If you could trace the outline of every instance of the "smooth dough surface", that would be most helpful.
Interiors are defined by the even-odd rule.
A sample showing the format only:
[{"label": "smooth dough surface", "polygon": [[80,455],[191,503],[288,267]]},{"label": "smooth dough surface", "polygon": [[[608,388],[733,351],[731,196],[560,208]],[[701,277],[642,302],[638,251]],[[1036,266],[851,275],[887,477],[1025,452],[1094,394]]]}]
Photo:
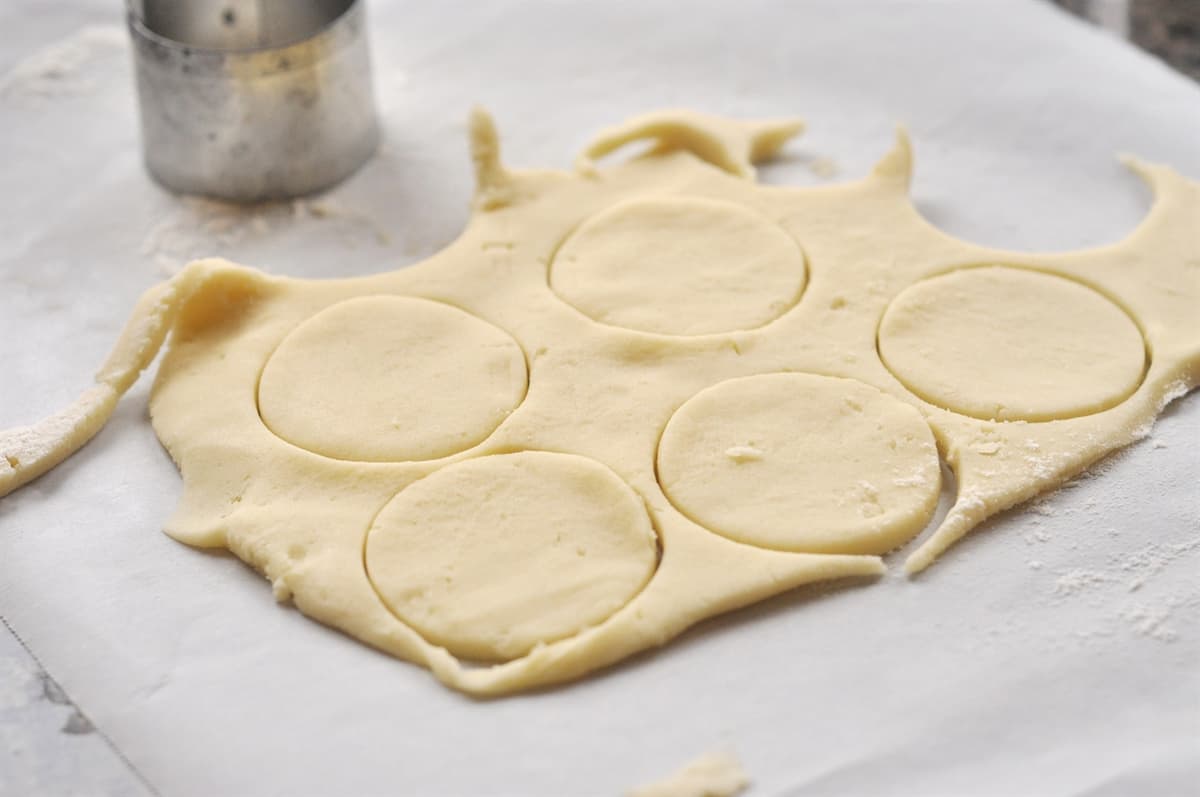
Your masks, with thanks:
[{"label": "smooth dough surface", "polygon": [[917,409],[856,380],[805,374],[783,373],[749,376],[720,383],[694,396],[673,415],[662,436],[658,453],[658,470],[662,486],[677,508],[704,526],[741,542],[785,550],[819,552],[884,553],[909,539],[927,523],[937,504],[940,482],[939,459],[931,430]]},{"label": "smooth dough surface", "polygon": [[456,308],[441,303],[407,297],[373,296],[347,300],[325,309],[292,331],[266,363],[258,390],[259,409],[267,426],[282,438],[312,452],[339,459],[373,461],[427,460],[443,457],[474,446],[494,430],[520,402],[526,389],[526,364],[520,348],[506,333]]},{"label": "smooth dough surface", "polygon": [[1040,421],[1078,416],[1109,408],[1132,394],[1144,376],[1145,344],[1137,327],[1124,311],[1093,289],[1068,279],[1024,269],[991,266],[963,269],[916,283],[902,292],[888,308],[879,331],[879,350],[885,364],[910,390],[935,405],[982,419]]},{"label": "smooth dough surface", "polygon": [[[44,473],[93,436],[168,338],[149,404],[155,431],[184,474],[184,495],[165,530],[191,546],[227,548],[267,577],[276,598],[389,654],[425,666],[444,684],[472,695],[493,696],[562,683],[660,645],[702,620],[812,582],[885,573],[880,554],[917,536],[938,490],[937,454],[954,473],[955,499],[935,528],[902,554],[906,571],[919,572],[985,519],[1062,484],[1107,454],[1145,435],[1162,407],[1200,383],[1200,285],[1196,272],[1200,185],[1161,166],[1130,163],[1153,188],[1155,201],[1142,224],[1122,242],[1078,252],[1044,254],[988,249],[946,236],[923,220],[907,194],[913,158],[904,134],[870,174],[854,182],[810,188],[758,185],[753,166],[801,128],[796,119],[744,121],[673,112],[650,114],[603,132],[570,171],[508,169],[491,118],[476,111],[469,126],[477,186],[470,223],[454,243],[424,262],[390,273],[321,282],[277,277],[221,260],[198,261],[144,295],[93,386],[74,405],[34,426],[0,432],[0,496]],[[645,138],[651,145],[640,157],[599,167],[593,159]]]},{"label": "smooth dough surface", "polygon": [[631,599],[648,582],[657,562],[657,541],[641,499],[608,468],[580,456],[540,452],[523,452],[485,457],[452,465],[410,485],[385,507],[368,532],[365,562],[371,579],[387,606],[431,641],[469,660],[502,660],[524,655],[536,644],[561,639],[605,619]]},{"label": "smooth dough surface", "polygon": [[805,260],[795,240],[767,219],[736,204],[704,199],[671,197],[622,202],[588,220],[568,238],[555,255],[551,268],[551,286],[559,295],[593,319],[616,326],[665,334],[694,335],[754,328],[772,321],[798,300],[806,280]]}]

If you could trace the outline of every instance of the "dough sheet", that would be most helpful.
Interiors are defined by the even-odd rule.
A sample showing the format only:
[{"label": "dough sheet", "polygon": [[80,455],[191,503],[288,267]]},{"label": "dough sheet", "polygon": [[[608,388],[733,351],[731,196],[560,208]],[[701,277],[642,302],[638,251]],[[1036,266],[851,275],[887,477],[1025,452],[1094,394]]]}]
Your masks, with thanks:
[{"label": "dough sheet", "polygon": [[[88,440],[169,336],[149,405],[155,429],[182,472],[186,492],[166,531],[192,546],[228,549],[268,577],[279,600],[392,655],[426,666],[447,686],[476,695],[498,695],[573,679],[671,639],[696,622],[813,581],[880,575],[884,554],[914,538],[933,516],[943,460],[954,474],[954,506],[904,563],[916,574],[985,518],[1060,485],[1108,453],[1145,435],[1158,412],[1200,380],[1198,233],[1200,186],[1161,166],[1129,161],[1155,192],[1155,204],[1139,228],[1117,244],[1081,252],[1033,254],[992,250],[956,240],[924,222],[907,195],[913,160],[906,134],[863,180],[811,188],[761,186],[753,168],[802,128],[797,119],[746,122],[682,112],[654,113],[603,132],[570,172],[506,168],[490,117],[476,111],[469,130],[478,186],[472,219],[458,240],[432,258],[400,271],[357,279],[312,281],[274,277],[227,261],[203,259],[145,295],[94,387],[75,406],[37,426],[0,433],[0,496],[37,477]],[[646,138],[652,146],[638,157],[596,160]]]}]

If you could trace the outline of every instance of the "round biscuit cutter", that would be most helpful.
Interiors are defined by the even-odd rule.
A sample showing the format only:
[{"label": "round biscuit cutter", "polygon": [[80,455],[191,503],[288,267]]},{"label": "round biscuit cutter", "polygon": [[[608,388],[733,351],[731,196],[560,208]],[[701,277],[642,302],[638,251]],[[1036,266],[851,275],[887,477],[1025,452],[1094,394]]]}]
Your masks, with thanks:
[{"label": "round biscuit cutter", "polygon": [[152,177],[172,191],[240,202],[252,202],[304,196],[331,187],[356,171],[378,148],[379,132],[373,95],[363,0],[127,0],[128,23],[133,43],[145,163]]}]

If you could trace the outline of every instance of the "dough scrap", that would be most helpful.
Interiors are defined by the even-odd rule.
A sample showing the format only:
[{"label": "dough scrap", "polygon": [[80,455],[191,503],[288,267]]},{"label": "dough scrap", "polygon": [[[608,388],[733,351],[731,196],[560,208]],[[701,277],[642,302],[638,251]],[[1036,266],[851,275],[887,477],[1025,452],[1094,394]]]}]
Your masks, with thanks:
[{"label": "dough scrap", "polygon": [[696,759],[665,779],[630,790],[626,797],[735,797],[749,786],[750,780],[736,757],[729,753],[710,753]]},{"label": "dough scrap", "polygon": [[[184,474],[184,498],[165,530],[189,545],[226,548],[257,569],[302,612],[397,657],[426,666],[446,685],[478,696],[500,695],[570,680],[667,641],[699,621],[813,581],[882,574],[881,550],[916,533],[935,483],[930,437],[955,475],[958,493],[948,515],[904,562],[916,573],[984,519],[1063,483],[1106,454],[1145,435],[1161,408],[1200,383],[1198,240],[1200,185],[1160,166],[1129,162],[1154,190],[1155,202],[1141,225],[1121,242],[1080,252],[1035,255],[984,248],[945,235],[920,218],[907,193],[913,157],[904,132],[872,173],[858,181],[815,188],[760,187],[750,166],[798,130],[797,123],[745,122],[669,112],[644,117],[602,135],[572,172],[508,170],[491,119],[477,110],[470,126],[478,186],[471,222],[458,241],[425,262],[392,273],[320,282],[280,278],[220,260],[200,260],[146,293],[93,386],[72,407],[33,426],[0,432],[0,496],[38,476],[88,441],[170,335],[149,403],[154,428]],[[732,207],[751,216],[743,253],[759,253],[765,228],[787,237],[804,258],[807,281],[790,271],[798,298],[772,309],[780,289],[696,303],[694,287],[678,294],[637,289],[640,318],[603,324],[571,305],[553,287],[555,254],[573,232],[593,229],[617,212],[636,230],[643,208],[705,208],[674,229],[699,241],[712,234],[710,209]],[[793,435],[800,432],[845,490],[846,515],[829,509],[837,495],[770,493],[745,512],[716,513],[713,498],[781,485],[737,481],[757,470],[777,479],[815,479]],[[486,534],[505,481],[457,477],[515,461],[546,463],[551,498],[524,498],[494,524],[512,535]],[[534,517],[561,522],[576,504],[611,534],[594,562],[564,564]],[[551,593],[571,605],[598,594],[590,609],[558,613],[555,600],[538,600],[538,578],[513,579],[514,559],[532,550],[527,565],[552,569]],[[863,405],[863,428],[836,417],[821,435],[811,420],[830,411],[833,384]],[[1025,360],[1043,377],[1056,367],[1087,377],[1062,395],[1014,376]],[[658,273],[687,276],[686,246],[643,253]],[[643,137],[657,142],[645,155],[601,169],[590,160]],[[913,313],[932,291],[975,284],[962,298],[976,316],[942,302]],[[722,424],[722,402],[745,388],[764,405]],[[1040,310],[1020,334],[978,320],[979,312],[1013,320],[1015,306]],[[604,474],[607,507],[591,504],[592,490],[565,486],[582,471]],[[904,354],[923,347],[964,372],[930,371]],[[430,579],[460,560],[470,576],[452,589]],[[1114,347],[1112,362],[1072,362],[1094,351],[1095,339]],[[1056,279],[1053,319],[1032,283]],[[980,300],[978,279],[998,274],[999,301]],[[437,535],[470,542],[461,559],[436,545]],[[759,274],[756,258],[738,256],[728,266],[737,275]],[[1018,420],[992,420],[993,409],[992,385]],[[577,284],[581,306],[599,291],[595,273]],[[498,583],[506,603],[470,611]],[[1030,347],[1027,331],[1054,333],[1055,347]],[[453,653],[499,659],[490,666],[470,667]],[[352,364],[360,353],[391,364],[367,370]],[[640,274],[621,263],[613,282],[640,281]],[[1132,324],[1147,354],[1138,372]],[[942,381],[957,393],[928,402]],[[424,603],[407,600],[413,588],[428,588]],[[580,528],[567,522],[563,539],[577,539]],[[757,389],[787,383],[809,390]],[[454,428],[432,428],[438,414]]]}]

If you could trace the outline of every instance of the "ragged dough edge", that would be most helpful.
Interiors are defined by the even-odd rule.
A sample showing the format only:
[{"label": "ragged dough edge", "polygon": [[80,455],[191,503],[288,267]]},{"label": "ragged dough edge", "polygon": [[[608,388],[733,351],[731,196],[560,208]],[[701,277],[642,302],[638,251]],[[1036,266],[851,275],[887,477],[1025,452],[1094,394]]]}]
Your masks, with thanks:
[{"label": "ragged dough edge", "polygon": [[[302,503],[295,514],[281,519],[252,504],[227,518],[226,546],[271,581],[278,597],[289,597],[304,614],[394,656],[425,666],[445,685],[476,697],[489,698],[569,681],[645,650],[661,646],[701,620],[759,602],[774,595],[814,582],[845,578],[875,578],[886,572],[881,559],[875,556],[791,554],[766,551],[706,534],[683,535],[678,523],[662,526],[663,558],[647,586],[636,597],[605,620],[563,640],[537,646],[520,658],[484,667],[469,667],[442,647],[432,644],[386,609],[364,573],[361,553],[351,547],[327,544],[340,527],[350,530],[366,519],[346,521],[321,496],[297,497]],[[308,551],[302,561],[291,561],[287,551],[302,539]]]},{"label": "ragged dough edge", "polygon": [[[1033,479],[1023,473],[1018,486],[1015,478],[995,479],[996,461],[961,448],[949,451],[947,458],[958,479],[958,497],[941,524],[904,562],[904,571],[912,576],[925,570],[956,542],[991,517],[1058,488],[1105,457],[1145,437],[1166,406],[1200,386],[1200,331],[1194,323],[1195,306],[1200,297],[1200,279],[1195,271],[1200,264],[1200,240],[1195,233],[1194,218],[1200,218],[1200,184],[1162,166],[1121,155],[1121,162],[1148,185],[1153,194],[1152,204],[1139,224],[1120,241],[1093,249],[1042,256],[983,249],[979,261],[1017,264],[1076,280],[1108,297],[1133,319],[1146,340],[1149,362],[1142,382],[1132,395],[1108,410],[1060,421],[994,423],[995,427],[1020,439],[1026,449],[1010,467],[1032,469]],[[1177,292],[1141,292],[1138,287],[1148,278],[1124,263],[1125,253],[1139,249],[1167,249],[1159,258],[1147,258],[1153,266],[1166,269],[1178,260],[1181,283]],[[1043,451],[1037,432],[1064,428],[1065,424],[1075,428],[1068,450],[1030,455],[1028,450]],[[1097,272],[1096,264],[1108,261],[1124,267],[1107,275]],[[925,404],[927,414],[944,418],[954,415]],[[962,246],[968,245],[929,226],[935,234]],[[1112,287],[1117,280],[1124,281],[1123,290]],[[1189,296],[1186,289],[1190,275],[1193,291]],[[948,443],[946,434],[938,434],[944,446]]]},{"label": "ragged dough edge", "polygon": [[[956,451],[947,458],[958,479],[958,493],[947,515],[929,537],[904,560],[904,572],[914,576],[925,570],[953,545],[990,518],[1033,499],[1056,490],[1106,457],[1148,435],[1156,418],[1168,404],[1184,396],[1200,384],[1200,374],[1185,369],[1184,373],[1169,373],[1153,381],[1147,380],[1135,395],[1116,407],[1085,419],[1104,417],[1118,425],[1118,432],[1107,437],[1093,437],[1081,443],[1075,451],[1064,454],[1047,453],[1034,457],[1026,455],[1024,465],[1034,462],[1034,476],[1020,490],[1013,490],[1008,482],[995,483],[980,474],[993,470],[997,466],[991,455],[981,455],[966,449]],[[1038,426],[1022,422],[1012,422],[1019,425]]]},{"label": "ragged dough edge", "polygon": [[[294,319],[281,312],[257,271],[232,267],[221,272],[226,278],[203,281],[189,295],[193,302],[178,311],[185,324],[169,350],[150,400],[155,429],[184,474],[184,497],[165,529],[178,540],[202,547],[225,547],[267,577],[277,600],[291,600],[303,613],[397,657],[426,666],[446,685],[475,696],[490,697],[570,680],[644,650],[659,646],[701,620],[812,582],[851,577],[875,577],[885,572],[880,558],[869,556],[777,553],[734,543],[704,532],[684,531],[667,519],[663,533],[663,559],[650,582],[634,600],[602,622],[563,640],[539,646],[523,657],[486,668],[470,668],[388,612],[365,575],[361,553],[337,542],[338,535],[368,528],[373,513],[403,484],[375,477],[401,466],[409,479],[438,466],[430,463],[387,464],[332,461],[280,441],[263,428],[253,407],[234,401],[194,401],[212,368],[221,369],[220,385],[250,377],[281,336],[310,311],[298,311]],[[229,324],[229,293],[248,292],[256,298],[249,312],[263,316],[253,324]],[[325,494],[302,486],[315,477],[308,467],[319,464],[327,490],[344,491],[342,499],[332,505]],[[273,512],[272,480],[288,485],[289,512]],[[201,360],[195,360],[192,338],[204,338]],[[244,460],[274,477],[257,480]],[[701,570],[706,589],[697,591],[693,580]],[[240,430],[206,436],[212,429]],[[345,288],[350,295],[363,289],[352,285]],[[255,435],[265,446],[256,450]],[[322,306],[337,299],[321,298]]]},{"label": "ragged dough edge", "polygon": [[84,445],[107,423],[120,397],[134,384],[141,373],[154,359],[180,311],[192,295],[212,280],[246,277],[253,272],[220,259],[194,262],[169,281],[152,287],[141,296],[109,356],[95,376],[95,383],[67,408],[33,425],[0,431],[0,498],[52,469]]}]

